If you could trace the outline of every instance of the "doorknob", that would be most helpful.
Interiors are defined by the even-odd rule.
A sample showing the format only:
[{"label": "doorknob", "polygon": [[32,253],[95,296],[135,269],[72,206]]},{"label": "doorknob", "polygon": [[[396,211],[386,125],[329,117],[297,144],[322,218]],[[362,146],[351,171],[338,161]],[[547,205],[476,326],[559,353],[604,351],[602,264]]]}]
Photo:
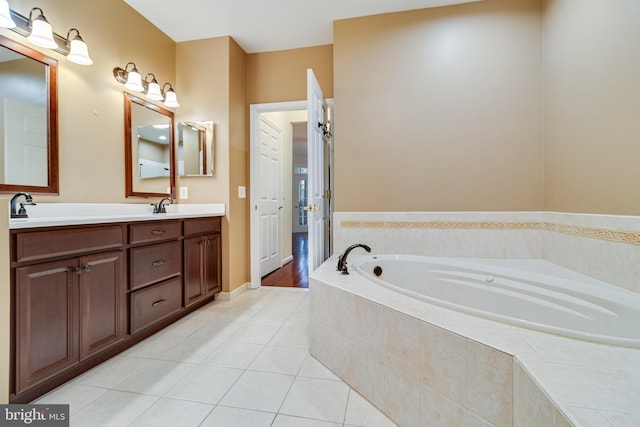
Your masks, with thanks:
[{"label": "doorknob", "polygon": [[279,208],[278,209],[280,210],[284,207],[281,205],[277,207]]},{"label": "doorknob", "polygon": [[314,212],[319,210],[319,207],[315,205],[312,204],[312,205],[305,206],[303,209],[306,211],[310,212]]}]

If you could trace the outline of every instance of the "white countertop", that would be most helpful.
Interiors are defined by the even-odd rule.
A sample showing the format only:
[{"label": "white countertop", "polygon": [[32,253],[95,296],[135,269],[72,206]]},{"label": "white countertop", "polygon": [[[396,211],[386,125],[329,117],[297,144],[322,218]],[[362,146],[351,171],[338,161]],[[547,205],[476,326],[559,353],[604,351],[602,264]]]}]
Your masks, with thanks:
[{"label": "white countertop", "polygon": [[120,204],[98,203],[39,203],[33,206],[25,206],[29,218],[14,218],[9,220],[9,229],[23,229],[27,228],[107,223],[177,219],[210,216],[225,216],[225,204],[174,204],[166,206],[167,213],[161,214],[152,213],[154,207],[150,204]]}]

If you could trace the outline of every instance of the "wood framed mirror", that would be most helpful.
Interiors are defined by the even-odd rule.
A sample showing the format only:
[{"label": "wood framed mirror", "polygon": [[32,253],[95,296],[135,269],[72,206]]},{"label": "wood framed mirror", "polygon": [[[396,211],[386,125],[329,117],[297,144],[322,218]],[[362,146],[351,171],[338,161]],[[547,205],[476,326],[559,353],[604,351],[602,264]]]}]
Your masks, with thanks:
[{"label": "wood framed mirror", "polygon": [[174,155],[175,151],[174,138],[174,113],[128,93],[124,91],[125,137],[125,175],[126,197],[175,197],[175,179]]},{"label": "wood framed mirror", "polygon": [[57,112],[57,60],[45,55],[40,52],[0,35],[0,193],[11,193],[26,191],[37,194],[58,194],[59,178]]},{"label": "wood framed mirror", "polygon": [[213,176],[214,170],[214,134],[215,126],[213,121],[186,121],[177,123],[177,156],[178,176],[182,177],[185,176],[191,177],[200,176]]}]

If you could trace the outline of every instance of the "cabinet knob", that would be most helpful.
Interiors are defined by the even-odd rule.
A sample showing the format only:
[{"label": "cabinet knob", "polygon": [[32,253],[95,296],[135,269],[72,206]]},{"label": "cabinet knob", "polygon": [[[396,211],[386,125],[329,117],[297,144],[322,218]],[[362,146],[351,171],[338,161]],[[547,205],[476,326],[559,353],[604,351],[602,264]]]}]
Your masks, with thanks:
[{"label": "cabinet knob", "polygon": [[84,271],[86,272],[90,272],[92,270],[92,266],[88,264],[87,263],[84,267]]},{"label": "cabinet knob", "polygon": [[72,271],[71,272],[77,275],[81,274],[83,270],[83,268],[78,266],[72,266],[68,268]]}]

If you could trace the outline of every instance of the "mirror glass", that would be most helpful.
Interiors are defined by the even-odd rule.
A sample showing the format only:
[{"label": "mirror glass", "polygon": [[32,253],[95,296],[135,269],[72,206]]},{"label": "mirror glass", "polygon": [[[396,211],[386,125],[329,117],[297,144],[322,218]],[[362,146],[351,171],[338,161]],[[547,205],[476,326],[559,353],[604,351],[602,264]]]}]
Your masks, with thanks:
[{"label": "mirror glass", "polygon": [[173,112],[170,111],[125,92],[125,145],[126,167],[126,196],[161,197],[169,196],[174,197],[175,193],[175,171],[173,167],[174,145],[174,123]]},{"label": "mirror glass", "polygon": [[27,191],[37,193],[58,193],[57,99],[57,61],[37,51],[12,41],[4,36],[0,36],[0,192],[8,192]]},{"label": "mirror glass", "polygon": [[214,125],[213,121],[189,121],[178,123],[177,130],[178,152],[178,172],[179,176],[212,176],[214,169]]}]

